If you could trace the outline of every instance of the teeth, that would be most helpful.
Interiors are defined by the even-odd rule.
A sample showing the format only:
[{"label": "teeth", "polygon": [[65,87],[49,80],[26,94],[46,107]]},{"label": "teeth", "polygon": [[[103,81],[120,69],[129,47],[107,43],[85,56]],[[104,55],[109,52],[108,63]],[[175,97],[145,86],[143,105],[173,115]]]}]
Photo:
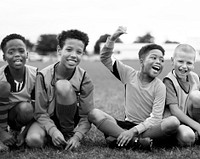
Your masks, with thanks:
[{"label": "teeth", "polygon": [[159,69],[161,68],[157,66],[153,66],[152,68],[157,71],[161,70]]}]

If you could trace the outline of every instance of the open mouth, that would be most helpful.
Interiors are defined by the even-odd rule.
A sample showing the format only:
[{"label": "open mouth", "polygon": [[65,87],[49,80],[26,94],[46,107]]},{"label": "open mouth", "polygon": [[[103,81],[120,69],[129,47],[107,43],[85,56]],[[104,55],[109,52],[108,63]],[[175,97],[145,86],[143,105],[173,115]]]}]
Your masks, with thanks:
[{"label": "open mouth", "polygon": [[182,74],[185,74],[189,71],[186,70],[182,70],[182,69],[178,71]]},{"label": "open mouth", "polygon": [[14,63],[17,64],[21,64],[22,62],[22,60],[18,59],[19,60],[14,60]]},{"label": "open mouth", "polygon": [[158,66],[152,66],[152,69],[158,72],[159,72],[161,68]]},{"label": "open mouth", "polygon": [[68,59],[68,61],[67,59],[68,63],[73,65],[77,63],[77,61],[76,60]]}]

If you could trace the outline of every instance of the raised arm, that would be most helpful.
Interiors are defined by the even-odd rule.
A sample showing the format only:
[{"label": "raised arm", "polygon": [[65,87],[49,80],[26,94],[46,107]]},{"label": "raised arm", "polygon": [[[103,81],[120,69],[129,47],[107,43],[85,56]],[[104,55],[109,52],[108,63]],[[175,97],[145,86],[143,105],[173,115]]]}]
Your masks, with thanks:
[{"label": "raised arm", "polygon": [[113,72],[113,67],[112,67],[115,61],[115,60],[111,58],[111,57],[113,53],[114,44],[115,42],[121,35],[126,33],[126,28],[121,26],[119,27],[118,28],[109,38],[108,36],[108,38],[105,45],[103,47],[100,53],[100,58],[102,63],[112,72]]}]

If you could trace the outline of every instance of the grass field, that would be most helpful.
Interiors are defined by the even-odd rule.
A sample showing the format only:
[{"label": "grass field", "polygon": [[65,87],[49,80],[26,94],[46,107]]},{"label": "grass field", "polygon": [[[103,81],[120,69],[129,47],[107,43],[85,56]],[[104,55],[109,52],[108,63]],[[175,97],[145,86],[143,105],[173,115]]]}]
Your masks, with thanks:
[{"label": "grass field", "polygon": [[[80,149],[72,152],[67,151],[59,150],[53,147],[47,147],[43,149],[28,149],[30,148],[16,150],[12,150],[8,153],[0,154],[0,159],[12,159],[16,158],[21,159],[48,159],[50,158],[55,159],[55,158],[59,159],[63,158],[70,159],[108,159],[130,159],[128,158],[140,159],[199,159],[200,153],[200,146],[196,146],[184,148],[177,147],[163,148],[154,148],[151,152],[147,151],[137,150],[126,150],[122,149],[120,150],[114,149],[116,150],[110,149],[106,146],[103,134],[99,131],[93,126],[87,135],[81,145]],[[123,87],[121,83],[116,79],[113,76],[101,63],[97,61],[93,62],[89,61],[82,61],[80,65],[85,69],[91,77],[95,86],[95,107],[99,108],[108,113],[121,120],[124,117],[123,110],[124,101],[123,96]],[[162,73],[158,78],[163,78],[171,68],[171,63],[166,60],[164,69]],[[137,69],[139,69],[139,65],[138,61],[130,60],[132,61],[125,61],[123,62]],[[36,66],[41,69],[51,63],[31,62],[30,65]],[[195,67],[195,72],[200,75],[200,71],[199,67],[200,63],[198,62]],[[4,64],[0,63],[0,66]]]}]

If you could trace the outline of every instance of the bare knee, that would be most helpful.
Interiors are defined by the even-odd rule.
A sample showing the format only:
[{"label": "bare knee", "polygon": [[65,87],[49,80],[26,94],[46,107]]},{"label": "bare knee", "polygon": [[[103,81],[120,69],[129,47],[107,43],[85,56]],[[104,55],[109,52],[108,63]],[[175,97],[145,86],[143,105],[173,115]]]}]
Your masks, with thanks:
[{"label": "bare knee", "polygon": [[200,108],[200,91],[198,90],[194,90],[196,91],[192,91],[189,96],[189,98],[191,101],[194,107],[195,106],[196,108]]},{"label": "bare knee", "polygon": [[96,125],[98,123],[105,118],[106,118],[106,117],[103,111],[102,111],[98,109],[94,109],[90,111],[88,115],[88,120],[92,123]]},{"label": "bare knee", "polygon": [[26,140],[27,145],[32,148],[40,148],[44,146],[44,138],[41,134],[37,133],[34,133],[27,135]]},{"label": "bare knee", "polygon": [[57,92],[55,92],[64,97],[70,93],[71,93],[72,89],[73,89],[72,86],[68,80],[61,80],[57,81],[55,85],[56,89]]},{"label": "bare knee", "polygon": [[175,133],[177,131],[180,124],[180,122],[175,116],[171,116],[167,118],[165,118],[165,119],[162,124],[163,125],[161,125],[163,130],[165,131],[163,132],[170,133]]},{"label": "bare knee", "polygon": [[8,98],[10,93],[11,87],[9,83],[5,81],[0,81],[0,97],[3,98]]},{"label": "bare knee", "polygon": [[26,125],[28,121],[29,122],[33,117],[33,115],[34,109],[31,103],[27,102],[22,102],[18,105],[17,112],[17,121],[19,120],[21,124]]},{"label": "bare knee", "polygon": [[24,114],[25,113],[33,113],[34,109],[33,111],[33,107],[31,103],[27,102],[23,102],[19,103],[18,107],[18,111]]},{"label": "bare knee", "polygon": [[179,145],[184,146],[191,146],[195,141],[195,133],[191,130],[193,129],[188,128],[185,126],[180,126],[180,127],[177,134],[177,138]]},{"label": "bare knee", "polygon": [[68,80],[60,80],[56,82],[55,87],[56,87],[57,101],[61,104],[74,104],[72,103],[76,102],[76,95],[74,90],[71,84]]}]

